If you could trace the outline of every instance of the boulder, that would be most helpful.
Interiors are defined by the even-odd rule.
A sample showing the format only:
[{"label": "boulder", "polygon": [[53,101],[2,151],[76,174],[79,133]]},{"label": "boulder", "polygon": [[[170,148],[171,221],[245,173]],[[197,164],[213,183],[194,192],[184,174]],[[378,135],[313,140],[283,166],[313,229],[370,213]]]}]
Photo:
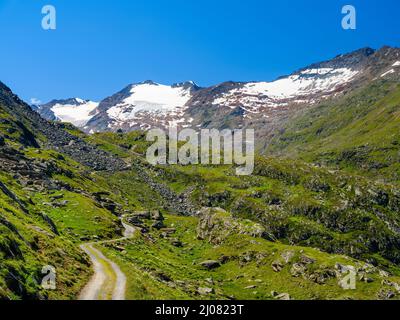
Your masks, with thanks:
[{"label": "boulder", "polygon": [[291,268],[290,270],[290,274],[294,277],[298,277],[304,275],[307,269],[307,268],[304,264],[298,263],[294,263]]},{"label": "boulder", "polygon": [[142,227],[143,226],[143,222],[139,219],[136,217],[130,217],[126,219],[128,223],[129,223],[134,226],[138,227]]},{"label": "boulder", "polygon": [[153,223],[151,227],[156,229],[159,230],[165,227],[164,222],[163,224],[162,220],[157,220],[157,221]]},{"label": "boulder", "polygon": [[300,258],[301,263],[306,264],[306,265],[315,263],[316,260],[305,255],[302,255]]},{"label": "boulder", "polygon": [[151,219],[151,215],[149,211],[136,211],[138,212],[134,212],[133,215],[135,217],[138,219],[149,219],[147,220]]},{"label": "boulder", "polygon": [[275,299],[280,300],[291,300],[291,298],[289,294],[287,293],[280,293],[282,294],[278,294],[275,298]]},{"label": "boulder", "polygon": [[183,245],[181,241],[177,239],[172,239],[171,241],[171,245],[175,246],[176,247],[183,247]]},{"label": "boulder", "polygon": [[203,287],[199,287],[197,290],[197,292],[201,295],[205,295],[214,294],[215,292],[213,288]]},{"label": "boulder", "polygon": [[272,262],[271,266],[274,271],[276,272],[280,272],[283,268],[284,267],[282,263],[279,261],[276,261]]},{"label": "boulder", "polygon": [[168,235],[173,234],[177,231],[176,230],[175,228],[162,228],[161,230],[162,232],[167,234]]},{"label": "boulder", "polygon": [[153,211],[150,214],[152,220],[161,221],[165,220],[164,219],[164,218],[161,212],[157,210]]},{"label": "boulder", "polygon": [[377,295],[379,299],[384,300],[388,300],[394,298],[396,294],[391,290],[387,289],[381,289],[378,293]]},{"label": "boulder", "polygon": [[205,268],[210,270],[213,269],[220,267],[220,262],[215,260],[208,260],[204,261],[198,264],[201,266]]},{"label": "boulder", "polygon": [[274,299],[281,300],[291,300],[291,298],[289,294],[287,293],[279,293],[275,291],[271,291],[271,295]]},{"label": "boulder", "polygon": [[255,285],[251,285],[244,288],[244,289],[248,290],[257,288],[257,286]]}]

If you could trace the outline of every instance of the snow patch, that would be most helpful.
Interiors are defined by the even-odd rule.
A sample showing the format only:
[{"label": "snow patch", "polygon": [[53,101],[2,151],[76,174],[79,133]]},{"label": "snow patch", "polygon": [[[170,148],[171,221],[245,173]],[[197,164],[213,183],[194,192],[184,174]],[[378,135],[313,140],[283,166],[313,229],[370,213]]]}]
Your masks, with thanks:
[{"label": "snow patch", "polygon": [[131,95],[120,103],[107,110],[107,113],[110,118],[120,121],[125,121],[135,119],[136,114],[140,112],[159,113],[172,113],[172,115],[177,115],[182,109],[191,97],[190,89],[185,89],[181,87],[175,87],[152,83],[142,83],[144,84],[133,85],[130,91]]},{"label": "snow patch", "polygon": [[265,107],[272,108],[287,106],[289,99],[296,103],[310,102],[311,100],[302,98],[316,94],[328,94],[336,89],[341,85],[348,82],[358,74],[358,71],[346,68],[314,68],[304,70],[300,72],[277,80],[272,82],[254,82],[248,83],[240,88],[233,89],[215,99],[212,104],[233,108],[239,104],[247,108],[248,113],[250,108],[256,109]]},{"label": "snow patch", "polygon": [[348,81],[356,75],[358,71],[354,71],[344,68],[336,69],[324,68],[322,69],[311,69],[303,71],[299,74],[292,75],[288,77],[272,82],[268,82],[250,83],[245,86],[245,93],[251,95],[258,95],[263,94],[274,99],[285,99],[303,95],[307,95],[323,91],[333,90],[337,85]]},{"label": "snow patch", "polygon": [[395,70],[394,69],[390,69],[390,70],[382,74],[381,77],[384,77],[390,74],[395,73]]},{"label": "snow patch", "polygon": [[77,98],[75,100],[79,103],[78,105],[66,104],[55,104],[51,109],[57,119],[63,122],[68,122],[78,127],[82,127],[94,116],[90,114],[98,107],[99,103],[91,101],[85,101],[81,99]]}]

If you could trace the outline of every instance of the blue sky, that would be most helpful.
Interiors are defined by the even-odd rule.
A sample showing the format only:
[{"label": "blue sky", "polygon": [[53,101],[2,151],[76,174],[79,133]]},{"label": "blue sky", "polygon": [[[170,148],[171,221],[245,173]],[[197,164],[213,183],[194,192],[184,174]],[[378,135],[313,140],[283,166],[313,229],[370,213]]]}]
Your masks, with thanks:
[{"label": "blue sky", "polygon": [[[35,98],[45,101],[55,98],[79,97],[98,100],[110,95],[129,84],[149,79],[166,84],[188,80],[193,80],[203,87],[229,80],[241,81],[270,80],[312,63],[366,46],[378,48],[384,45],[400,46],[400,1],[396,0],[297,0],[268,1],[264,0],[156,0],[150,1],[116,0],[0,0],[0,80],[9,86],[26,101]],[[47,32],[41,28],[41,8],[47,4],[53,4],[57,10],[57,30]],[[342,30],[341,25],[341,7],[346,4],[353,4],[357,10],[357,30]]]}]

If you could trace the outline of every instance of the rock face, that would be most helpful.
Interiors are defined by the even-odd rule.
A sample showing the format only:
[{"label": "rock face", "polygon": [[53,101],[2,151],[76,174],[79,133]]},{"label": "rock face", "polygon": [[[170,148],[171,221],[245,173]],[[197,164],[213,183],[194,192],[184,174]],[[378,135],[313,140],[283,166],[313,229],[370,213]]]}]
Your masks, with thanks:
[{"label": "rock face", "polygon": [[197,230],[197,235],[198,239],[206,240],[213,244],[219,244],[223,242],[226,237],[232,234],[244,234],[256,237],[264,237],[264,228],[260,225],[253,222],[242,220],[240,221],[232,217],[229,213],[222,209],[218,208],[204,208],[200,210],[199,217],[200,218]]}]

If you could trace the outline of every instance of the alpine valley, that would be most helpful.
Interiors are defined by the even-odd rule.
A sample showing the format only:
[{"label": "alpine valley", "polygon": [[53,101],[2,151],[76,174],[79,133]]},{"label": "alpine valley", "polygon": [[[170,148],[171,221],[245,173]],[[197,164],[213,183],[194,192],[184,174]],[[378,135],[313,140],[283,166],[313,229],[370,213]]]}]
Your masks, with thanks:
[{"label": "alpine valley", "polygon": [[[378,50],[366,48],[311,65],[270,82],[227,82],[204,88],[191,81],[168,85],[147,81],[130,85],[101,101],[96,102],[81,98],[57,99],[42,105],[30,106],[0,82],[0,299],[224,299],[265,299],[278,300],[301,299],[400,299],[400,48],[384,47]],[[256,154],[253,176],[235,176],[235,165],[186,165],[152,166],[146,160],[146,129],[171,127],[181,128],[256,129]],[[55,290],[43,285],[47,265],[55,268]]]}]

